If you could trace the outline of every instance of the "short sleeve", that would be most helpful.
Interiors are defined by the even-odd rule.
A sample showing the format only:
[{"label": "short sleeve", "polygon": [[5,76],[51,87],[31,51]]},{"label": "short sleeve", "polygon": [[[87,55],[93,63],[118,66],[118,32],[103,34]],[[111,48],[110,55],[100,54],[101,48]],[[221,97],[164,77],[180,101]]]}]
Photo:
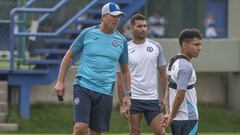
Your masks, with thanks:
[{"label": "short sleeve", "polygon": [[119,62],[121,64],[128,64],[128,47],[126,39],[124,37],[124,46],[122,54],[120,55]]},{"label": "short sleeve", "polygon": [[187,60],[184,60],[181,64],[180,62],[180,68],[178,72],[177,83],[177,89],[180,90],[187,90],[187,87],[189,82],[192,75],[193,70],[190,64],[185,62],[183,62]]},{"label": "short sleeve", "polygon": [[84,40],[86,35],[89,30],[90,29],[86,29],[82,31],[77,38],[76,38],[72,44],[71,43],[70,50],[75,54],[76,54],[82,51],[84,46]]},{"label": "short sleeve", "polygon": [[157,63],[158,67],[163,67],[161,66],[167,65],[167,64],[164,52],[162,47],[159,43],[158,47],[159,49],[159,55],[158,56]]}]

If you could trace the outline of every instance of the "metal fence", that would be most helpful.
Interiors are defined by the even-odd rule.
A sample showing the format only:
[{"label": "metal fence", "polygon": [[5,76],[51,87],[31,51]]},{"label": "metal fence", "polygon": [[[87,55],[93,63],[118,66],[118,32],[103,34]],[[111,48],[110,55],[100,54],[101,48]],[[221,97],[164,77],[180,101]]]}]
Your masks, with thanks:
[{"label": "metal fence", "polygon": [[197,28],[201,30],[205,38],[227,38],[227,6],[228,0],[149,0],[149,2],[146,6],[144,11],[145,15],[149,18],[150,22],[148,23],[152,24],[150,18],[153,18],[153,16],[160,16],[159,22],[158,26],[162,25],[165,29],[164,37],[171,38],[175,38],[182,29],[187,28]]},{"label": "metal fence", "polygon": [[0,0],[0,28],[0,50],[5,50],[9,47],[7,46],[9,41],[8,39],[9,35],[9,16],[11,9],[12,9],[17,6],[17,2],[16,4],[15,0]]},{"label": "metal fence", "polygon": [[[71,18],[78,12],[86,6],[91,0],[68,0],[68,2],[61,8],[58,11],[51,14],[42,23],[38,25],[37,26],[35,22],[41,17],[45,15],[44,14],[28,13],[29,14],[24,13],[16,15],[16,19],[19,25],[16,25],[14,29],[22,32],[27,31],[34,31],[34,28],[38,32],[54,32],[57,30]],[[9,39],[10,33],[9,35],[10,27],[10,15],[11,11],[13,8],[26,6],[26,3],[30,1],[31,0],[0,0],[0,50],[8,50],[9,48]],[[17,44],[22,44],[20,45],[16,45],[16,50],[20,49],[24,51],[21,51],[22,52],[27,51],[25,50],[30,51],[35,48],[40,48],[38,47],[44,46],[46,38],[40,37],[17,37]],[[36,0],[31,6],[31,7],[36,8],[51,8],[55,6],[56,4],[60,2],[60,0]],[[16,55],[21,55],[23,56],[18,56],[24,58],[26,54],[18,54]]]},{"label": "metal fence", "polygon": [[[205,37],[210,38],[223,38],[227,37],[227,0],[149,0],[148,4],[139,11],[139,12],[144,14],[148,19],[150,33],[149,35],[150,37],[171,38],[175,38],[182,29],[187,28],[196,28],[200,29]],[[88,4],[92,0],[69,0],[68,4],[57,12],[49,16],[47,20],[38,28],[38,31],[45,32],[49,31],[53,32],[63,25],[70,18]],[[0,50],[8,50],[9,34],[9,15],[11,10],[15,7],[22,7],[29,0],[0,0]],[[30,30],[34,20],[43,15],[39,14],[28,14],[24,15],[24,19],[21,25],[25,25],[27,30]],[[54,6],[60,0],[39,0],[33,4],[33,7],[46,8],[50,8]],[[41,38],[37,38],[33,44],[43,45]],[[204,33],[210,28],[210,36]],[[26,39],[26,43],[31,42],[29,39]],[[216,34],[214,37],[214,29]]]}]

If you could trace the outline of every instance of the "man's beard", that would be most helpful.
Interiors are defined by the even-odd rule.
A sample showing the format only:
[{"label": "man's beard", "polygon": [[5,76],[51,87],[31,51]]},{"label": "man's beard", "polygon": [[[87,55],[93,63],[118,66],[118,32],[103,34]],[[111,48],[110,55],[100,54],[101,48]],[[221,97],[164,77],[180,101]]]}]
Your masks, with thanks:
[{"label": "man's beard", "polygon": [[142,40],[144,40],[146,37],[146,35],[144,35],[138,34],[140,35],[136,35],[137,39]]}]

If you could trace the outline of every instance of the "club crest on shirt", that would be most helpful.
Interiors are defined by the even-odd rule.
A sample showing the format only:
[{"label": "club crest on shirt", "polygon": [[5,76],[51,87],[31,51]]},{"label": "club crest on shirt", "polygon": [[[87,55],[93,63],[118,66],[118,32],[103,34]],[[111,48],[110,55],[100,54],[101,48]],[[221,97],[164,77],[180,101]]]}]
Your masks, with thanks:
[{"label": "club crest on shirt", "polygon": [[153,50],[154,49],[150,46],[149,46],[145,49],[149,52],[152,52]]},{"label": "club crest on shirt", "polygon": [[119,42],[117,40],[113,40],[112,43],[113,46],[117,47],[119,44]]}]

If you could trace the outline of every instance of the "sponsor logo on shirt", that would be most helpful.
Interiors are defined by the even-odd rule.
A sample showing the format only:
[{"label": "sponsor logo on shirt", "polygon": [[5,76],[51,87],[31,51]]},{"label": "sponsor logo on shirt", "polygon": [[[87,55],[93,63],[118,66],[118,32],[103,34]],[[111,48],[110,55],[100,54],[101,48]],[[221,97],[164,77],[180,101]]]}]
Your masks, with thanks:
[{"label": "sponsor logo on shirt", "polygon": [[152,52],[153,50],[154,49],[150,46],[149,46],[145,49],[149,52]]},{"label": "sponsor logo on shirt", "polygon": [[135,50],[131,50],[130,53],[136,52],[135,51]]},{"label": "sponsor logo on shirt", "polygon": [[119,43],[117,40],[113,40],[112,45],[116,47],[120,44]]},{"label": "sponsor logo on shirt", "polygon": [[97,37],[92,38],[95,40],[100,39]]}]

